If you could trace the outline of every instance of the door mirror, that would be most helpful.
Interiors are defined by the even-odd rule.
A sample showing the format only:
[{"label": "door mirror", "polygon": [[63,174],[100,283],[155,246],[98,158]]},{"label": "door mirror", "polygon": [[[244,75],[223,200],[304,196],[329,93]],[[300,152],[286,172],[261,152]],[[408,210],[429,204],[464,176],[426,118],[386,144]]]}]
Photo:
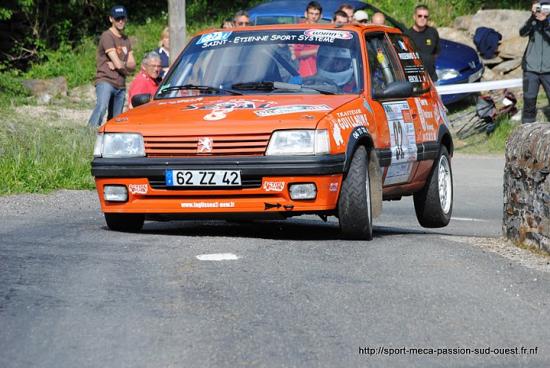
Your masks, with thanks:
[{"label": "door mirror", "polygon": [[132,97],[131,102],[132,106],[135,107],[148,103],[151,99],[151,94],[137,94]]},{"label": "door mirror", "polygon": [[385,89],[381,90],[375,90],[373,93],[373,98],[376,99],[405,98],[411,97],[413,94],[413,86],[410,82],[402,81],[396,81],[389,84]]}]

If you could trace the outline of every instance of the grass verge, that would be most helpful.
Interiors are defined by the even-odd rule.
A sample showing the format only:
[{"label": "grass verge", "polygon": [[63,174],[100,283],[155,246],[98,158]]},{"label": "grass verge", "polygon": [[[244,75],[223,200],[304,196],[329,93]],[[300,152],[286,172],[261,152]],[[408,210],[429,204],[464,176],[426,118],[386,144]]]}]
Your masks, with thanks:
[{"label": "grass verge", "polygon": [[43,193],[63,188],[68,189],[94,189],[94,184],[90,171],[90,162],[92,157],[95,134],[92,130],[78,126],[53,126],[44,121],[33,121],[19,117],[15,117],[15,111],[10,108],[0,108],[0,114],[8,118],[0,123],[0,171],[3,177],[0,183],[0,195],[33,192]]}]

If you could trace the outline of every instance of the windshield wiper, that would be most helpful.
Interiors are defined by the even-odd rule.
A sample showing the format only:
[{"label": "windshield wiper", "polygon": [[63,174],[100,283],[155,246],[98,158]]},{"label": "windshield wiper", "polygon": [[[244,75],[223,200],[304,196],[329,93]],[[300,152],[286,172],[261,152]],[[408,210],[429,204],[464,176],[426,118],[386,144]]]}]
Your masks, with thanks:
[{"label": "windshield wiper", "polygon": [[220,92],[227,93],[235,95],[242,95],[242,93],[226,89],[211,86],[203,85],[186,84],[186,85],[169,86],[162,88],[157,94],[162,95],[168,92],[179,90],[197,90],[201,92]]},{"label": "windshield wiper", "polygon": [[335,92],[316,87],[308,86],[304,86],[304,85],[273,81],[262,81],[258,82],[249,82],[233,84],[231,87],[232,89],[241,90],[264,90],[268,91],[279,90],[302,91],[303,90],[313,90],[318,92],[322,94],[328,94],[332,95],[336,93]]}]

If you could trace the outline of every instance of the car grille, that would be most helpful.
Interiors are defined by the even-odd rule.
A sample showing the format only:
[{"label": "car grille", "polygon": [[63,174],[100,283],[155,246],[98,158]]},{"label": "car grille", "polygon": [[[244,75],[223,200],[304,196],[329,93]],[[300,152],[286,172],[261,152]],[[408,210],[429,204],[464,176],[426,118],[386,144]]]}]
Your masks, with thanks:
[{"label": "car grille", "polygon": [[242,189],[259,188],[262,184],[262,177],[247,177],[245,176],[241,177],[241,186],[237,187],[231,187],[227,186],[221,187],[167,187],[164,176],[151,176],[147,178],[151,187],[155,189],[181,190],[197,189],[204,190],[218,190],[222,189],[225,190],[238,189],[236,190]]},{"label": "car grille", "polygon": [[[144,136],[145,150],[148,157],[171,157],[194,156],[218,156],[222,155],[235,156],[263,155],[265,151],[270,137],[270,133],[262,133],[258,134],[226,135],[194,136]],[[211,151],[198,153],[199,139],[205,137],[210,138],[212,141]]]}]

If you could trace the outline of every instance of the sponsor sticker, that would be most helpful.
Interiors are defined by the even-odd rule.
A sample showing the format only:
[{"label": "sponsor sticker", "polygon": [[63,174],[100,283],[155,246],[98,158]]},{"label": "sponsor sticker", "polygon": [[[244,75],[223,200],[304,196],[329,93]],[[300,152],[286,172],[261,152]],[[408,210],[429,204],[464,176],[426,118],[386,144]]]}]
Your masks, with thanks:
[{"label": "sponsor sticker", "polygon": [[404,121],[404,112],[408,110],[410,115],[410,107],[406,101],[383,103],[383,106],[386,113],[390,137],[390,146],[392,155],[390,168],[388,168],[384,182],[386,184],[395,184],[409,181],[413,163],[417,158],[417,150],[414,123]]},{"label": "sponsor sticker", "polygon": [[265,109],[257,111],[255,111],[255,114],[260,117],[274,116],[279,115],[297,113],[302,112],[325,111],[329,111],[332,109],[326,105],[286,105],[284,106],[279,106]]},{"label": "sponsor sticker", "polygon": [[128,188],[131,194],[147,194],[148,190],[148,185],[146,184],[129,184]]},{"label": "sponsor sticker", "polygon": [[267,192],[281,192],[283,191],[285,186],[285,182],[277,182],[266,181],[263,185],[263,189]]},{"label": "sponsor sticker", "polygon": [[335,142],[335,143],[338,147],[342,145],[344,142],[344,140],[341,133],[341,129],[337,122],[333,122],[332,127],[333,138]]},{"label": "sponsor sticker", "polygon": [[309,29],[304,32],[304,35],[308,37],[325,39],[326,38],[337,39],[348,40],[353,38],[353,34],[350,31],[333,30]]},{"label": "sponsor sticker", "polygon": [[329,191],[332,192],[337,192],[338,190],[339,183],[338,182],[334,182],[329,184]]},{"label": "sponsor sticker", "polygon": [[229,32],[216,32],[205,34],[203,34],[197,42],[196,44],[199,45],[205,45],[214,42],[224,42],[228,40],[232,33],[231,31]]},{"label": "sponsor sticker", "polygon": [[216,208],[234,208],[235,206],[235,202],[206,202],[201,201],[197,202],[183,202],[180,204],[181,208],[192,209]]}]

